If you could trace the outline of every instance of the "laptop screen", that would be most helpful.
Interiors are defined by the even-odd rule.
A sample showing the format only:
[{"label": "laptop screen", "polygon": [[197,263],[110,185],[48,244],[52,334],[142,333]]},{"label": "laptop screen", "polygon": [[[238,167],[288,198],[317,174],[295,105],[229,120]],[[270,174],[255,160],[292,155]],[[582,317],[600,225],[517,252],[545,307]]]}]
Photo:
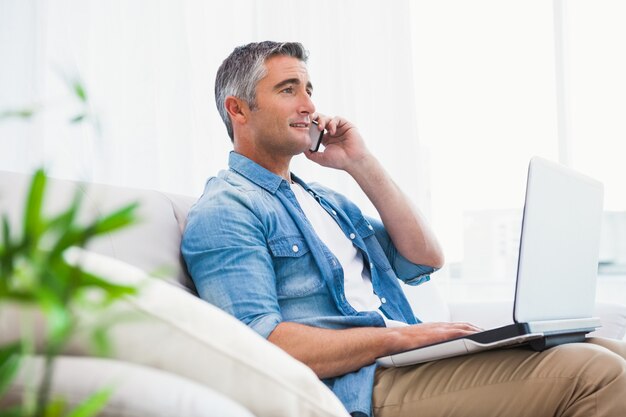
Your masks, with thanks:
[{"label": "laptop screen", "polygon": [[560,165],[536,157],[530,161],[522,228],[515,299],[514,316],[515,322],[527,322],[592,317],[594,307],[603,202],[603,187],[601,183]]}]

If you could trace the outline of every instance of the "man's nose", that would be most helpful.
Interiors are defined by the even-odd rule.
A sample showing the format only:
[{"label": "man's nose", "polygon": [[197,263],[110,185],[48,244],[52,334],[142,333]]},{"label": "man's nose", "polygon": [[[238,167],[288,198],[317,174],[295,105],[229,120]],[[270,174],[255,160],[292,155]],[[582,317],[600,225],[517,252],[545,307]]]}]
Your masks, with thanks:
[{"label": "man's nose", "polygon": [[315,106],[310,95],[305,93],[301,102],[299,112],[305,114],[311,114],[315,113]]}]

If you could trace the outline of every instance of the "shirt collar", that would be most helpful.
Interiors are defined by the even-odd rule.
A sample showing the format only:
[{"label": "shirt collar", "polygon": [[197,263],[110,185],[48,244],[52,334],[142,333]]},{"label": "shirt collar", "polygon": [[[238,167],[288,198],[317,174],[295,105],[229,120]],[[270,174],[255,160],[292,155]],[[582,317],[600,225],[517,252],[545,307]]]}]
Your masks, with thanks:
[{"label": "shirt collar", "polygon": [[233,151],[231,151],[229,155],[229,168],[238,173],[250,181],[263,188],[274,195],[285,179],[273,173],[246,157]]},{"label": "shirt collar", "polygon": [[290,173],[291,178],[293,182],[298,184],[302,186],[307,192],[312,192],[312,191],[308,184],[301,179],[293,173]]}]

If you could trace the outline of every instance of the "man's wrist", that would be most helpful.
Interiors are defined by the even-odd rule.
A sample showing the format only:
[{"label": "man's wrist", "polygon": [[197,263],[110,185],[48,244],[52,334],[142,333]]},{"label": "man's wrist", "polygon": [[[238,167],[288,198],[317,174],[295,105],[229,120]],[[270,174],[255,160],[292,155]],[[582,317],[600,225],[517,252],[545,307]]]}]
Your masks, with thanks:
[{"label": "man's wrist", "polygon": [[400,328],[386,328],[383,337],[383,347],[382,352],[377,356],[384,356],[397,353],[406,350],[410,348],[410,338],[408,338],[406,333],[401,326]]},{"label": "man's wrist", "polygon": [[363,157],[357,160],[353,161],[350,165],[346,167],[345,171],[355,179],[359,183],[366,178],[370,178],[378,172],[384,172],[382,166],[378,160],[373,155],[368,153]]}]

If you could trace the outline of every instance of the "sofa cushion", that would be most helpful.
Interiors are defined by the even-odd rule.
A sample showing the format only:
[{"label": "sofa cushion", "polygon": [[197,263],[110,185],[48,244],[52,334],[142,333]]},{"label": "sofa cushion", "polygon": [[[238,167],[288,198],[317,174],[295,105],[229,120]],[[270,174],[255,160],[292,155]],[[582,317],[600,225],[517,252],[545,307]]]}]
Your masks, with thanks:
[{"label": "sofa cushion", "polygon": [[[136,201],[140,204],[138,211],[139,222],[132,227],[110,233],[92,241],[88,247],[91,251],[112,257],[136,266],[149,273],[160,271],[170,283],[184,287],[195,294],[195,288],[188,274],[180,253],[180,243],[187,212],[196,199],[191,197],[163,193],[150,190],[142,190],[98,184],[84,184],[72,181],[49,178],[45,198],[45,211],[50,215],[54,215],[65,209],[77,191],[83,195],[83,205],[79,220],[85,222]],[[30,176],[16,173],[0,172],[0,212],[8,215],[12,225],[18,230],[22,221],[23,207],[30,182]]]},{"label": "sofa cushion", "polygon": [[[349,416],[338,398],[317,377],[312,370],[289,355],[228,314],[180,288],[149,276],[138,268],[108,257],[78,249],[67,251],[68,261],[81,264],[84,269],[116,283],[135,285],[140,288],[140,295],[125,298],[109,308],[106,315],[94,315],[87,311],[80,311],[81,328],[90,329],[97,323],[113,318],[126,317],[114,325],[110,332],[113,358],[167,371],[204,385],[240,403],[259,417],[314,417]],[[24,309],[11,308],[11,305],[0,305],[0,345],[20,337],[19,323],[24,322]],[[89,337],[86,332],[78,334],[64,353],[68,355],[90,355]],[[36,332],[40,337],[45,331],[41,328]]]},{"label": "sofa cushion", "polygon": [[[55,359],[51,393],[52,398],[63,398],[69,408],[74,408],[99,390],[110,388],[112,393],[104,408],[98,413],[98,417],[170,417],[174,416],[197,417],[254,417],[249,411],[232,400],[200,384],[171,373],[130,363],[100,358],[76,357],[61,356]],[[43,357],[26,357],[22,363],[19,374],[0,401],[0,409],[21,404],[25,394],[34,390],[39,385],[43,372]]]},{"label": "sofa cushion", "polygon": [[[130,189],[102,185],[90,184],[83,187],[87,211],[101,215],[133,202],[138,202],[138,223],[130,227],[111,233],[90,243],[88,247],[90,251],[109,256],[135,266],[149,273],[158,272],[167,279],[169,283],[181,286],[195,293],[195,288],[187,272],[180,251],[182,232],[178,217],[183,215],[181,207],[188,207],[195,200],[190,197],[172,196],[155,191]],[[177,205],[172,204],[175,200]]]}]

